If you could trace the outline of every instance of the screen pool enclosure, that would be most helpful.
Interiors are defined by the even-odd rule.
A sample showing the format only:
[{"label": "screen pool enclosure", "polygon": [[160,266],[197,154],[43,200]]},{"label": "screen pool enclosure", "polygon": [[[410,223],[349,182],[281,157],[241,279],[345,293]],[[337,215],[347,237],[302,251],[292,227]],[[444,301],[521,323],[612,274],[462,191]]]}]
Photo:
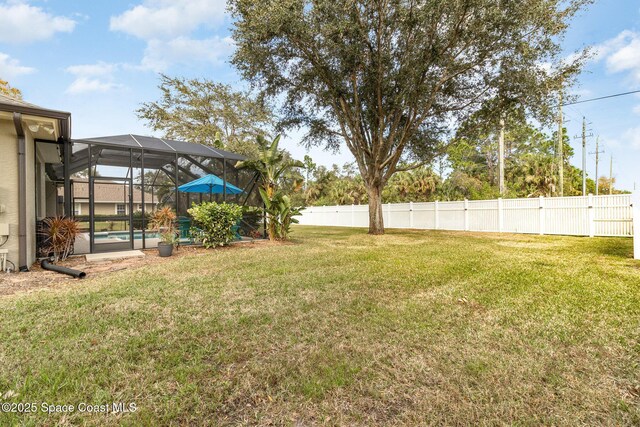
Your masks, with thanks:
[{"label": "screen pool enclosure", "polygon": [[[56,214],[73,216],[80,222],[82,233],[76,241],[74,253],[91,253],[156,247],[159,240],[158,233],[150,228],[150,218],[156,210],[169,206],[177,213],[179,238],[182,244],[190,243],[189,229],[192,222],[187,211],[193,203],[207,201],[226,202],[254,208],[246,210],[238,231],[243,238],[262,238],[264,234],[264,218],[263,205],[258,192],[257,174],[252,171],[235,169],[236,162],[246,158],[241,155],[201,144],[137,135],[118,135],[114,136],[73,140],[59,145],[63,159],[62,163],[46,165],[47,175],[56,186]],[[217,177],[231,188],[243,191],[227,191],[224,184],[221,191],[208,194],[180,191],[178,187],[210,175]]]}]

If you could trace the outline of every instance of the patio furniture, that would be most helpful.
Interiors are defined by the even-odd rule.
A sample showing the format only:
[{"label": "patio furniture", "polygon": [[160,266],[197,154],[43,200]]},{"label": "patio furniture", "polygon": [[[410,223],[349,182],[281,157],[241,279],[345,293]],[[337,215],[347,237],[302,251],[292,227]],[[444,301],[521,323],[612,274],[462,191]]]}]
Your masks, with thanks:
[{"label": "patio furniture", "polygon": [[191,220],[189,217],[181,216],[177,219],[179,234],[179,238],[182,239],[189,239],[190,237]]},{"label": "patio furniture", "polygon": [[240,221],[239,221],[233,226],[232,227],[232,231],[233,231],[235,236],[235,240],[242,240],[242,237],[240,233],[239,232],[241,227],[240,225]]}]

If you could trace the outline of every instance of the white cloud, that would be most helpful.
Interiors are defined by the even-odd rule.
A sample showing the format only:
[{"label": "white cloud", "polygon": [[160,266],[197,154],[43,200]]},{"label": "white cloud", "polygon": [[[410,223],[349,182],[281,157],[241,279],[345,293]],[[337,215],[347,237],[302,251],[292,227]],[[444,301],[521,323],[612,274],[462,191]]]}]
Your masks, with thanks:
[{"label": "white cloud", "polygon": [[[146,47],[139,69],[162,71],[177,63],[188,64],[196,62],[206,62],[220,65],[233,49],[232,38],[215,35],[214,26],[223,22],[226,16],[226,0],[144,0],[142,4],[137,5],[119,15],[111,17],[109,29],[126,33],[146,41]],[[193,37],[193,33],[201,33],[203,29],[209,30],[209,35],[198,38]]]},{"label": "white cloud", "polygon": [[607,58],[607,65],[609,70],[613,72],[620,72],[627,71],[631,72],[634,79],[640,82],[640,36],[636,35],[627,45],[621,48]]},{"label": "white cloud", "polygon": [[76,23],[73,19],[61,16],[55,16],[46,12],[40,7],[31,6],[23,2],[5,2],[0,5],[0,42],[5,43],[25,43],[48,39],[58,32],[72,32],[75,27]]},{"label": "white cloud", "polygon": [[171,64],[180,63],[207,62],[214,64],[221,64],[232,51],[234,47],[233,40],[229,37],[225,38],[215,37],[208,39],[193,39],[185,37],[179,37],[168,41],[158,40],[153,40],[149,41],[142,61],[142,67],[146,69],[150,69],[154,71],[162,71],[168,68]]},{"label": "white cloud", "polygon": [[11,79],[17,76],[32,73],[36,71],[35,69],[27,66],[20,65],[19,61],[15,59],[4,53],[0,53],[0,78],[7,79]]},{"label": "white cloud", "polygon": [[606,148],[617,148],[622,147],[621,143],[618,139],[609,137],[604,137],[600,140],[602,140]]},{"label": "white cloud", "polygon": [[628,145],[635,149],[640,150],[640,125],[639,127],[631,128],[626,131],[623,136],[624,140],[628,142]]},{"label": "white cloud", "polygon": [[604,59],[625,44],[628,39],[633,37],[635,33],[629,30],[625,30],[613,38],[605,41],[597,45],[593,46],[592,50],[594,55],[593,56],[593,60],[598,61]]},{"label": "white cloud", "polygon": [[75,65],[67,67],[66,71],[75,76],[75,79],[67,89],[66,92],[70,94],[81,94],[95,92],[106,92],[123,87],[123,86],[114,82],[114,73],[120,68],[119,64],[108,63],[100,61],[94,64],[89,64]]},{"label": "white cloud", "polygon": [[147,41],[155,39],[168,39],[187,35],[202,26],[210,26],[223,21],[226,14],[226,2],[222,0],[147,0],[142,4],[138,5],[117,16],[110,17],[110,30],[115,31],[121,31]]},{"label": "white cloud", "polygon": [[593,91],[589,89],[585,88],[576,88],[571,91],[571,95],[575,96],[579,98],[585,98],[593,95]]},{"label": "white cloud", "polygon": [[599,61],[604,60],[608,71],[612,73],[628,73],[635,83],[640,83],[640,33],[628,30],[625,30],[615,37],[600,44],[594,47],[594,60]]},{"label": "white cloud", "polygon": [[104,81],[96,78],[78,77],[71,84],[67,89],[66,93],[75,95],[93,92],[107,92],[121,87],[121,85],[108,81]]},{"label": "white cloud", "polygon": [[101,61],[97,62],[99,63],[93,64],[75,65],[67,67],[66,71],[70,73],[75,75],[96,76],[100,76],[111,75],[115,72],[118,67],[117,64],[108,63]]}]

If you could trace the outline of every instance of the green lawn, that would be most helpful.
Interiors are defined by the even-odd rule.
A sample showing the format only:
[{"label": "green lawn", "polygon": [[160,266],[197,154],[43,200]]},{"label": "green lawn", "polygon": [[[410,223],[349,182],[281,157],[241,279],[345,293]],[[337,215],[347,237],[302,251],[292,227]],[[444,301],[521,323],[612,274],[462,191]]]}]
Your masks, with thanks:
[{"label": "green lawn", "polygon": [[153,425],[315,425],[515,424],[519,425],[640,424],[640,262],[632,261],[632,239],[560,237],[390,230],[385,236],[372,237],[357,229],[296,227],[291,244],[265,245],[217,250],[77,283],[64,289],[0,298],[0,394],[10,390],[18,394],[5,401],[61,404],[135,402],[137,412],[117,415],[65,414],[0,415],[0,425],[21,422],[26,424]]}]

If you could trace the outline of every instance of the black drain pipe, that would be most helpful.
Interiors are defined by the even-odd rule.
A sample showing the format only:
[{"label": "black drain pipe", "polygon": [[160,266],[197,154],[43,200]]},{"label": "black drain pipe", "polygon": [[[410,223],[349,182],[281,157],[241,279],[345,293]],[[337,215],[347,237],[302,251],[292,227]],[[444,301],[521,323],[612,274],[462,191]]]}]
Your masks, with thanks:
[{"label": "black drain pipe", "polygon": [[55,271],[62,274],[66,274],[76,278],[81,279],[86,277],[86,273],[81,271],[68,268],[60,266],[57,266],[51,263],[47,259],[43,259],[41,263],[41,267],[45,270]]}]

